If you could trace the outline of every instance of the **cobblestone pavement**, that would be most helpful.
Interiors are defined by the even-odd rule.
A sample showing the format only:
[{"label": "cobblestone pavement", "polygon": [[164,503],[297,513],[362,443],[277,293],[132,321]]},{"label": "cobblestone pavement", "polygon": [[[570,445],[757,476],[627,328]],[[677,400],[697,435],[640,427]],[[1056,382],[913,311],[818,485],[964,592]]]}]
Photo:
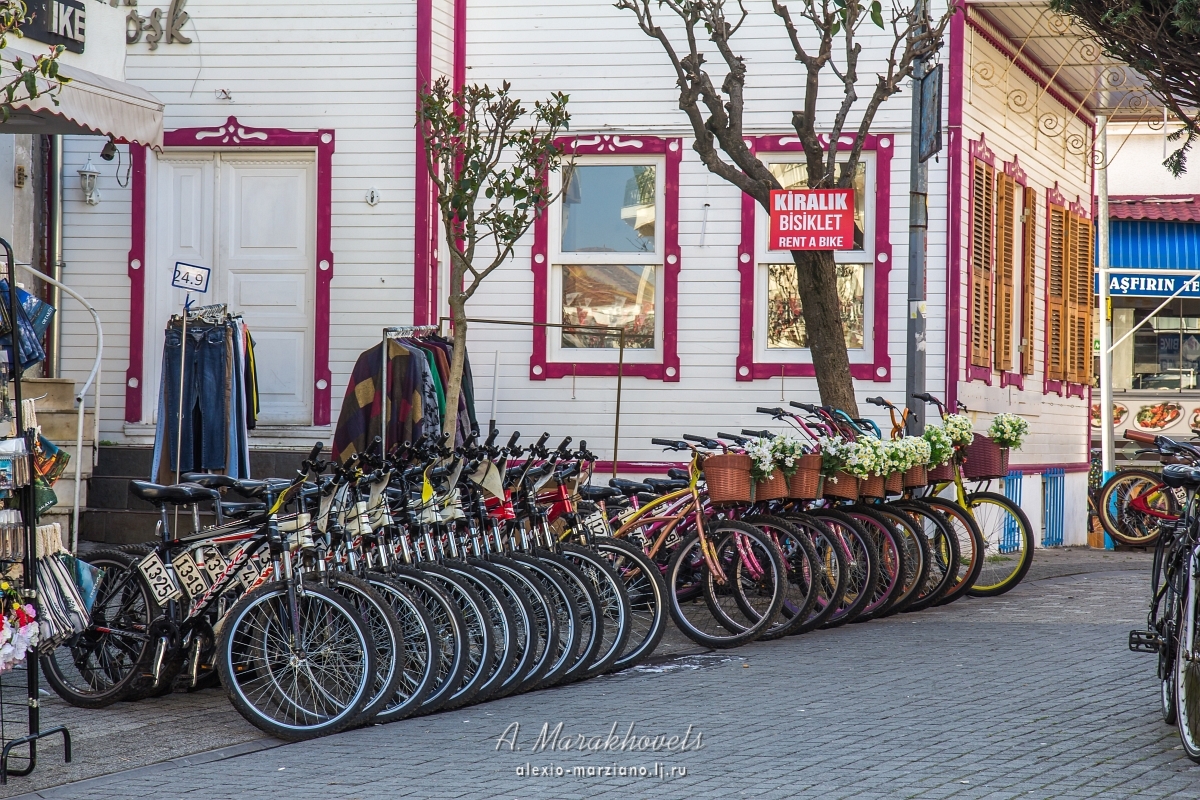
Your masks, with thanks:
[{"label": "cobblestone pavement", "polygon": [[[229,748],[29,794],[44,798],[338,798],[685,798],[708,797],[813,798],[975,798],[1200,797],[1200,769],[1182,756],[1175,731],[1160,721],[1152,657],[1130,653],[1124,644],[1128,629],[1144,624],[1148,554],[1041,550],[1027,582],[1001,598],[962,601],[947,607],[718,653],[685,654],[615,676],[457,711],[285,746],[258,737],[214,691],[89,713],[46,703],[48,723],[66,719],[75,731],[81,766],[62,770],[57,745],[46,748],[36,777],[12,780],[8,794],[223,745]],[[607,751],[535,750],[540,731],[562,722],[558,742],[612,743]],[[662,736],[659,751],[620,749],[632,724],[637,735]],[[647,777],[619,776],[627,768],[647,768]],[[587,776],[588,769],[615,767],[616,774]]]}]

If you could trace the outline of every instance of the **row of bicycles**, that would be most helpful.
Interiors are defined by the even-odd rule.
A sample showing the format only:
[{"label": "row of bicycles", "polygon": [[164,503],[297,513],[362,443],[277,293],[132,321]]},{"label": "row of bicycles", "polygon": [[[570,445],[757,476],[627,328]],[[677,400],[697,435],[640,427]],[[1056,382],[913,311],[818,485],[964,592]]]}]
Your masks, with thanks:
[{"label": "row of bicycles", "polygon": [[[981,485],[968,489],[956,458],[947,477],[877,497],[778,497],[746,503],[714,502],[705,480],[705,459],[742,451],[769,431],[652,440],[666,450],[687,454],[687,462],[663,479],[592,481],[596,456],[567,437],[551,451],[548,434],[524,448],[517,432],[502,446],[494,428],[483,443],[474,438],[454,449],[432,438],[357,455],[341,465],[322,460],[319,443],[292,479],[240,480],[221,475],[185,474],[176,486],[132,481],[131,493],[158,507],[160,536],[156,542],[91,552],[85,560],[101,570],[89,628],[42,657],[47,682],[69,703],[90,708],[221,685],[244,718],[274,737],[297,740],[591,678],[637,665],[655,651],[671,619],[683,635],[706,647],[725,648],[927,608],[963,597],[999,595],[1017,585],[1029,567],[1034,543],[1031,527],[1018,505]],[[795,403],[759,411],[796,430],[813,452],[829,439],[882,435],[875,425],[827,408]],[[871,399],[891,412],[894,436],[904,429],[906,413],[881,398]]]},{"label": "row of bicycles", "polygon": [[1142,446],[1141,453],[1154,453],[1163,463],[1162,471],[1124,470],[1111,477],[1101,489],[1100,518],[1107,532],[1112,524],[1119,542],[1155,547],[1151,573],[1151,599],[1146,629],[1130,631],[1128,645],[1132,651],[1156,654],[1163,722],[1177,727],[1183,750],[1191,760],[1200,763],[1200,568],[1200,514],[1196,501],[1200,486],[1200,449],[1197,445],[1127,429],[1125,438]]}]

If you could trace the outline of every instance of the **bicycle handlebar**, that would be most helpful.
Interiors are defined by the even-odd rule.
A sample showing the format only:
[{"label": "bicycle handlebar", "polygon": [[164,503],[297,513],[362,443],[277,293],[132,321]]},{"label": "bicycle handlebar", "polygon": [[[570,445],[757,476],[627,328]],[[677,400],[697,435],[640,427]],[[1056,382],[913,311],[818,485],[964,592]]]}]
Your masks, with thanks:
[{"label": "bicycle handlebar", "polygon": [[774,438],[777,435],[767,430],[758,430],[742,429],[742,434],[747,436],[770,439]]},{"label": "bicycle handlebar", "polygon": [[815,405],[796,401],[792,401],[788,404],[792,407],[799,408],[813,414],[817,413],[817,408]]},{"label": "bicycle handlebar", "polygon": [[890,403],[881,396],[869,397],[864,402],[881,407],[888,408],[893,405]]},{"label": "bicycle handlebar", "polygon": [[677,450],[684,449],[690,449],[687,443],[683,441],[658,438],[651,438],[652,445],[653,444]]},{"label": "bicycle handlebar", "polygon": [[727,439],[736,443],[737,444],[744,444],[748,440],[742,436],[721,432],[717,433],[718,438]]},{"label": "bicycle handlebar", "polygon": [[1131,429],[1126,429],[1123,434],[1124,438],[1133,441],[1148,444],[1156,444],[1157,437],[1152,434],[1144,433]]},{"label": "bicycle handlebar", "polygon": [[774,408],[761,407],[757,407],[755,412],[759,413],[772,415],[774,417],[783,417],[786,413],[783,409],[778,407]]}]

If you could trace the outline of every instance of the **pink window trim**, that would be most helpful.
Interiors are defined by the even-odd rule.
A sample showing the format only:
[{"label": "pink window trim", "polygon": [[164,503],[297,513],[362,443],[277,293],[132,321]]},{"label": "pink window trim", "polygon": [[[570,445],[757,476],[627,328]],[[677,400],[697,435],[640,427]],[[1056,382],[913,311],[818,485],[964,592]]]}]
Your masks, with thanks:
[{"label": "pink window trim", "polygon": [[[678,304],[677,288],[681,262],[678,231],[679,207],[679,169],[682,156],[682,139],[647,136],[627,136],[616,134],[599,134],[589,137],[564,137],[558,140],[568,155],[665,155],[663,226],[663,295],[660,307],[662,318],[662,361],[658,363],[624,363],[621,374],[671,382],[679,381],[678,334],[677,320]],[[533,327],[533,351],[530,361],[530,380],[557,379],[574,375],[591,376],[616,376],[618,368],[615,357],[612,363],[547,361],[547,327]],[[535,223],[531,261],[534,283],[533,322],[548,323],[550,271],[548,238],[549,234],[548,213],[542,213]]]},{"label": "pink window trim", "polygon": [[[331,246],[332,203],[331,198],[332,159],[335,148],[334,130],[297,131],[279,128],[256,128],[243,124],[231,115],[222,125],[180,129],[164,132],[164,148],[193,147],[211,149],[258,148],[313,150],[317,155],[315,285],[314,382],[313,425],[328,425],[331,420],[331,373],[329,363],[330,331],[330,285],[334,271],[334,258]],[[130,341],[126,385],[125,420],[133,424],[143,419],[142,391],[144,356],[146,233],[146,147],[131,144],[132,182],[131,245],[127,265],[130,282]]]},{"label": "pink window trim", "polygon": [[[970,363],[970,343],[973,332],[970,305],[973,294],[973,277],[971,268],[974,244],[972,232],[974,227],[974,208],[972,199],[970,209],[967,240],[967,293],[968,311],[966,315],[968,350],[968,359],[966,377],[967,381],[981,381],[988,386],[992,386],[992,366],[982,367]],[[981,132],[979,140],[968,140],[968,153],[972,161],[979,161],[995,169],[997,160],[995,154],[988,146],[985,140],[985,133]],[[973,165],[969,174],[969,185],[973,186]]]},{"label": "pink window trim", "polygon": [[[888,135],[867,135],[863,152],[874,152],[876,156],[875,183],[875,228],[873,359],[872,363],[851,363],[851,374],[854,379],[887,382],[891,381],[891,363],[888,351],[888,283],[892,261],[892,251],[889,234],[890,222],[890,169],[893,139]],[[758,202],[748,195],[742,194],[742,231],[738,255],[740,279],[740,324],[736,379],[741,382],[780,377],[815,377],[815,369],[811,363],[785,363],[755,362],[754,356],[755,272],[755,224]],[[746,138],[751,151],[756,154],[794,152],[803,152],[803,147],[795,136],[786,134]],[[849,137],[843,135],[841,143],[850,143]],[[827,136],[821,139],[828,146]]]},{"label": "pink window trim", "polygon": [[[1068,202],[1056,181],[1054,185],[1046,190],[1046,229],[1044,243],[1047,260],[1047,284],[1045,292],[1045,299],[1048,307],[1048,261],[1050,242],[1050,226],[1049,222],[1050,204],[1065,208],[1069,212],[1090,218],[1090,211],[1081,204],[1077,195],[1076,201]],[[1043,394],[1054,394],[1060,397],[1077,397],[1083,400],[1085,390],[1090,388],[1083,384],[1043,378]],[[1049,357],[1049,338],[1046,334],[1044,344],[1044,362],[1048,369]]]},{"label": "pink window trim", "polygon": [[1023,375],[1006,371],[1000,372],[1000,387],[1003,388],[1010,386],[1014,386],[1019,389],[1023,390]]}]

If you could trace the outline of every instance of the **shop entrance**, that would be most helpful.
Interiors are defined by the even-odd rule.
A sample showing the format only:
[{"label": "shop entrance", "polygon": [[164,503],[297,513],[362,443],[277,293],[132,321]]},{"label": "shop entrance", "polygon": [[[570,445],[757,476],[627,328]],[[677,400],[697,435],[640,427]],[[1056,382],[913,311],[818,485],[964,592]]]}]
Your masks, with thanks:
[{"label": "shop entrance", "polygon": [[184,151],[161,155],[152,168],[158,173],[148,179],[147,214],[147,343],[145,376],[154,378],[144,405],[148,419],[156,415],[164,327],[169,315],[179,312],[185,293],[170,286],[170,273],[177,260],[212,268],[209,293],[198,298],[200,304],[226,303],[231,313],[243,313],[254,340],[260,392],[261,425],[310,425],[313,413],[313,363],[316,167],[314,154],[302,152],[254,153]]}]

